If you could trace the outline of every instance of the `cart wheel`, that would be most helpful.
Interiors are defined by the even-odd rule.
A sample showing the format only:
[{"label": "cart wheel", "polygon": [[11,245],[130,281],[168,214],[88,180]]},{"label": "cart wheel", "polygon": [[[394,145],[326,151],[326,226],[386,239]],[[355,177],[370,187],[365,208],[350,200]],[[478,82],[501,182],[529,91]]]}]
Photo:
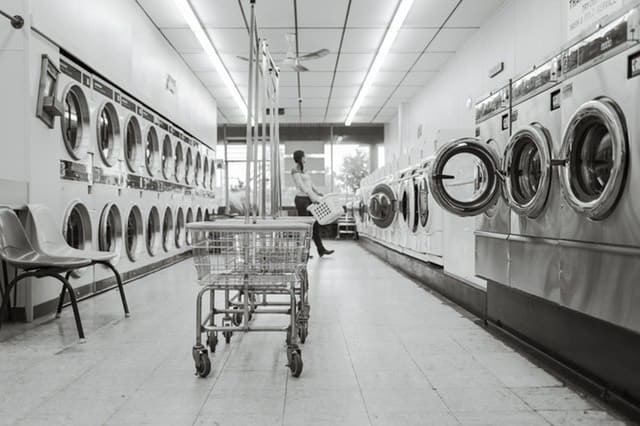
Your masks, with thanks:
[{"label": "cart wheel", "polygon": [[303,368],[303,363],[300,350],[295,350],[290,353],[289,367],[293,377],[298,377],[301,375]]},{"label": "cart wheel", "polygon": [[304,326],[300,326],[298,329],[298,333],[300,340],[301,343],[304,344],[308,335],[308,329],[306,325]]},{"label": "cart wheel", "polygon": [[218,343],[218,339],[217,335],[212,333],[207,336],[207,345],[212,353],[215,352],[215,349]]},{"label": "cart wheel", "polygon": [[233,333],[232,331],[224,331],[223,334],[226,343],[229,344],[231,340]]},{"label": "cart wheel", "polygon": [[241,326],[243,322],[243,314],[240,312],[236,312],[238,313],[233,314],[232,321],[232,323],[236,326]]},{"label": "cart wheel", "polygon": [[211,363],[206,350],[201,352],[200,352],[198,360],[196,363],[196,373],[198,376],[203,378],[208,376],[211,370]]}]

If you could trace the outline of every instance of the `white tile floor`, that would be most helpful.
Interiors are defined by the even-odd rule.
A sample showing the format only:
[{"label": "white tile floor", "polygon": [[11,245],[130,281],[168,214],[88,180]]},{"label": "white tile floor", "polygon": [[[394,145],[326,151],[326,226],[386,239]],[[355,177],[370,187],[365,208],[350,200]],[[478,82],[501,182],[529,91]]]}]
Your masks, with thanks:
[{"label": "white tile floor", "polygon": [[292,378],[287,370],[283,334],[257,334],[235,335],[231,345],[220,344],[213,360],[213,372],[207,379],[194,378],[191,354],[194,332],[195,271],[190,260],[126,286],[132,317],[124,320],[117,293],[111,292],[81,303],[80,308],[88,338],[85,344],[78,344],[70,308],[66,308],[60,320],[47,320],[36,326],[10,325],[0,332],[0,424],[45,425],[95,424],[240,425],[600,425],[624,424],[589,400],[570,389],[489,334],[453,308],[351,242],[331,243],[335,256],[310,261],[312,311],[309,338],[303,348],[304,372],[299,379]]}]

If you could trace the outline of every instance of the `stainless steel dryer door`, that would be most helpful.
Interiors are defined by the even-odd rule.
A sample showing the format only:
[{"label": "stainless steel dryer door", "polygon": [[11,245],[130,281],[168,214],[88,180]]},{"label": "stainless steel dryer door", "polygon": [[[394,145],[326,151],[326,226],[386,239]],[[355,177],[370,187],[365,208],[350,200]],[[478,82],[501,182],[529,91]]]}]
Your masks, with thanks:
[{"label": "stainless steel dryer door", "polygon": [[517,129],[510,139],[505,150],[504,161],[506,194],[510,205],[518,214],[533,218],[539,216],[545,206],[549,193],[552,175],[552,163],[550,135],[545,127],[537,123],[523,126]]},{"label": "stainless steel dryer door", "polygon": [[605,219],[612,211],[623,189],[628,159],[628,139],[625,121],[623,114],[615,102],[607,98],[601,98],[584,103],[571,117],[564,133],[560,156],[566,161],[561,176],[562,192],[568,204],[576,211],[593,220]]},{"label": "stainless steel dryer door", "polygon": [[428,202],[429,190],[427,176],[419,177],[417,202],[419,217],[420,226],[424,229],[428,229],[429,225],[429,220],[430,214]]},{"label": "stainless steel dryer door", "polygon": [[460,138],[440,147],[428,171],[429,187],[436,202],[444,209],[459,216],[474,216],[484,213],[496,204],[500,196],[502,181],[499,156],[494,149],[475,138]]},{"label": "stainless steel dryer door", "polygon": [[368,202],[368,213],[375,225],[381,228],[388,228],[393,222],[395,218],[397,206],[397,201],[393,191],[387,184],[378,184],[373,190]]}]

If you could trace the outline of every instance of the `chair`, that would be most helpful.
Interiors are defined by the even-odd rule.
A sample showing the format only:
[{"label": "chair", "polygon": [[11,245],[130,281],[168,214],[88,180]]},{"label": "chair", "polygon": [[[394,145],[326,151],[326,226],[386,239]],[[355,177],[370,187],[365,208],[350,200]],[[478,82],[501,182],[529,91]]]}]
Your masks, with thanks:
[{"label": "chair", "polygon": [[9,294],[14,286],[23,279],[30,277],[42,278],[47,276],[55,278],[63,284],[63,290],[69,292],[78,334],[81,340],[85,338],[74,292],[67,278],[60,274],[91,265],[91,260],[82,258],[50,256],[36,251],[29,241],[25,230],[14,211],[5,207],[0,207],[0,259],[13,266],[24,271],[12,279],[8,285],[0,309],[0,318],[2,318],[5,311],[8,307]]},{"label": "chair", "polygon": [[[119,289],[124,312],[126,317],[130,315],[121,277],[118,271],[110,262],[117,254],[112,252],[85,250],[79,250],[69,246],[56,223],[49,208],[43,205],[37,204],[28,204],[29,219],[32,221],[35,234],[31,239],[31,241],[36,250],[44,254],[52,256],[82,258],[90,260],[89,266],[98,264],[103,265],[111,270],[115,277],[117,285]],[[64,300],[66,290],[63,288],[60,297],[57,310],[57,315],[60,314]],[[72,270],[66,272],[65,279],[68,280]]]}]

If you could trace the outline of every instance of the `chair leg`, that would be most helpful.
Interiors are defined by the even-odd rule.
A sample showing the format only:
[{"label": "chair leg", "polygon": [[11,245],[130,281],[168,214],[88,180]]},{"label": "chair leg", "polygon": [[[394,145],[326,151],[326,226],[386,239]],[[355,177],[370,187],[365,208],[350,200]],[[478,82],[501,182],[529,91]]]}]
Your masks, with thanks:
[{"label": "chair leg", "polygon": [[50,276],[55,278],[59,280],[63,285],[63,291],[62,296],[60,300],[62,300],[64,295],[64,288],[66,288],[69,294],[70,299],[74,315],[75,322],[79,337],[81,340],[85,340],[85,335],[83,329],[77,304],[77,302],[74,291],[67,278],[63,278],[60,274],[51,274]]},{"label": "chair leg", "polygon": [[0,306],[0,324],[1,320],[4,316],[5,311],[9,308],[9,301],[10,297],[9,296],[12,289],[19,281],[25,278],[32,276],[36,276],[38,273],[31,271],[33,272],[25,272],[14,277],[9,283],[6,289],[5,293],[6,297],[2,299],[2,303]]},{"label": "chair leg", "polygon": [[97,264],[101,264],[105,266],[111,270],[114,274],[118,286],[123,307],[125,313],[125,317],[129,317],[130,314],[125,294],[122,281],[121,276],[119,272],[111,263],[107,262],[96,262]]},{"label": "chair leg", "polygon": [[67,290],[66,286],[63,285],[62,288],[59,298],[56,314],[56,318],[58,318],[60,317],[63,306],[65,295]]}]

